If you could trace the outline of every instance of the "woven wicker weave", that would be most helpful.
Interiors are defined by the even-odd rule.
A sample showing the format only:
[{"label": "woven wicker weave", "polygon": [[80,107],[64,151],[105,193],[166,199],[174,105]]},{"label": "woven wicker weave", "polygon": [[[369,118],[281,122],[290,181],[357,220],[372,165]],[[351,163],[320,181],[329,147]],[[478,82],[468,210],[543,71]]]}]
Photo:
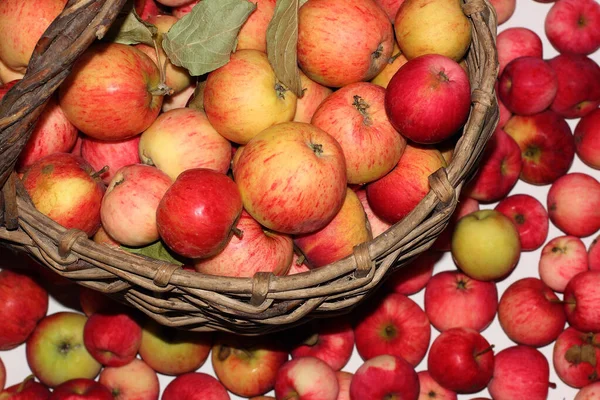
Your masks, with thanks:
[{"label": "woven wicker weave", "polygon": [[354,254],[325,267],[297,275],[278,277],[265,273],[258,273],[252,278],[233,278],[204,275],[183,270],[178,266],[119,251],[94,243],[81,231],[67,230],[43,215],[34,208],[13,170],[15,162],[31,133],[32,126],[38,117],[45,101],[68,75],[72,63],[97,37],[101,37],[115,17],[125,0],[70,0],[62,14],[52,24],[38,44],[25,77],[0,102],[0,184],[3,194],[0,198],[0,241],[28,252],[53,271],[79,284],[108,294],[139,309],[161,324],[197,331],[227,331],[250,335],[260,334],[283,329],[312,319],[347,313],[366,296],[372,293],[390,271],[400,268],[429,247],[445,227],[457,204],[457,199],[463,184],[473,174],[481,154],[498,121],[498,109],[494,89],[498,68],[495,44],[496,16],[487,0],[466,0],[462,8],[473,25],[473,38],[467,60],[472,90],[472,107],[469,119],[458,142],[450,165],[430,176],[430,192],[407,217],[373,240],[356,246]]}]

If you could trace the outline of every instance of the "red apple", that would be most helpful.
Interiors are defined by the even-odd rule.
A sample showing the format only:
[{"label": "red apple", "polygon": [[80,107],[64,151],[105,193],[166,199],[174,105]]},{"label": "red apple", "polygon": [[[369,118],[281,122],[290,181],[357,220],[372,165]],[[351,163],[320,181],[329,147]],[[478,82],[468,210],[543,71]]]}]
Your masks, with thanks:
[{"label": "red apple", "polygon": [[566,317],[560,300],[552,290],[542,281],[536,278],[531,277],[520,279],[511,284],[503,293],[498,306],[498,317],[501,327],[510,339],[516,343],[536,347],[541,347],[553,342],[563,330],[566,321]]},{"label": "red apple", "polygon": [[[565,118],[579,118],[588,114],[597,108],[600,103],[600,66],[593,60],[583,55],[567,54],[561,54],[547,61],[556,73],[558,80],[558,89],[557,94],[551,106],[551,109]],[[577,76],[577,80],[572,78]]]},{"label": "red apple", "polygon": [[296,111],[293,120],[293,121],[310,123],[313,116],[320,104],[332,93],[332,89],[322,85],[310,79],[300,70],[300,77],[303,90],[303,96],[297,99]]},{"label": "red apple", "polygon": [[122,167],[115,175],[110,183],[102,200],[101,211],[102,226],[111,238],[121,244],[128,246],[145,246],[157,241],[159,237],[156,215],[160,201],[172,183],[171,179],[163,172],[154,167],[138,164]]},{"label": "red apple", "polygon": [[106,188],[99,177],[95,176],[91,166],[82,158],[69,153],[54,153],[39,160],[30,167],[22,178],[23,184],[30,196],[35,206],[39,211],[66,228],[71,228],[83,230],[88,236],[92,236],[100,227],[100,205]]},{"label": "red apple", "polygon": [[567,173],[574,159],[575,151],[574,139],[569,126],[565,120],[553,111],[548,110],[541,113],[530,116],[513,115],[504,127],[504,131],[514,139],[521,148],[523,164],[520,178],[528,183],[536,185],[548,185]]},{"label": "red apple", "polygon": [[488,385],[488,389],[490,393],[495,400],[514,400],[518,399],[537,400],[547,400],[549,388],[550,367],[547,358],[539,351],[527,346],[514,346],[505,349],[496,354],[494,366],[493,377]]},{"label": "red apple", "polygon": [[522,251],[532,251],[538,249],[545,242],[548,235],[549,227],[549,219],[548,214],[542,203],[534,197],[526,194],[516,194],[503,199],[496,205],[495,210],[499,211],[511,219],[515,225],[519,233]]},{"label": "red apple", "polygon": [[55,387],[71,379],[79,378],[94,379],[99,373],[101,366],[89,353],[84,344],[84,327],[87,320],[87,316],[77,313],[64,311],[52,314],[42,319],[27,340],[26,347],[26,354],[27,362],[31,370],[40,381],[49,387]]},{"label": "red apple", "polygon": [[365,399],[382,400],[390,399],[407,400],[417,400],[419,397],[419,379],[412,365],[400,357],[391,355],[384,354],[370,359],[361,365],[356,371],[352,379],[350,387],[350,398],[353,400]]},{"label": "red apple", "polygon": [[172,14],[176,17],[181,19],[184,15],[186,15],[191,12],[191,11],[195,5],[199,3],[202,0],[190,0],[190,1],[185,3],[185,4],[178,6],[172,7]]},{"label": "red apple", "polygon": [[222,251],[227,244],[233,232],[232,230],[242,211],[242,200],[238,188],[231,178],[224,174],[209,169],[199,168],[184,171],[164,194],[157,208],[156,219],[159,234],[168,246],[177,253],[185,257],[192,258],[210,257]]},{"label": "red apple", "polygon": [[187,373],[179,376],[170,382],[165,389],[162,396],[162,400],[231,400],[227,391],[219,381],[210,375],[203,373]]},{"label": "red apple", "polygon": [[36,381],[33,376],[29,376],[22,382],[9,387],[2,391],[0,391],[0,400],[46,400],[50,398],[51,394],[46,386]]},{"label": "red apple", "polygon": [[446,165],[445,160],[437,149],[415,146],[408,144],[397,166],[385,176],[367,186],[367,198],[373,212],[385,221],[392,224],[401,220],[412,211],[430,190],[428,176]]},{"label": "red apple", "polygon": [[288,235],[266,230],[253,218],[247,212],[243,210],[236,226],[242,233],[241,237],[233,236],[223,251],[211,257],[195,261],[194,266],[196,271],[206,274],[225,276],[252,277],[257,272],[271,272],[276,275],[285,275],[291,266],[293,255],[293,245],[292,238]]},{"label": "red apple", "polygon": [[581,119],[576,126],[574,134],[577,154],[582,161],[589,166],[595,169],[600,169],[600,109],[596,109]]},{"label": "red apple", "polygon": [[548,12],[545,19],[545,32],[552,46],[560,53],[568,53],[588,55],[593,53],[600,48],[600,9],[600,4],[594,0],[561,0],[556,2]]},{"label": "red apple", "polygon": [[569,325],[581,331],[588,332],[600,332],[600,271],[586,271],[578,274],[571,279],[567,285],[564,292],[564,307]]},{"label": "red apple", "polygon": [[99,175],[107,186],[115,175],[117,171],[123,167],[140,163],[139,148],[140,134],[130,138],[117,141],[111,141],[99,140],[84,136],[81,141],[81,147],[80,154],[92,167],[95,171],[100,171],[106,166],[108,170]]},{"label": "red apple", "polygon": [[498,292],[495,282],[491,281],[486,282],[473,279],[458,271],[445,271],[434,275],[428,283],[425,290],[424,303],[425,311],[432,325],[440,331],[461,327],[468,328],[478,331],[482,331],[489,326],[495,317],[498,304]]},{"label": "red apple", "polygon": [[593,177],[583,173],[570,173],[560,178],[553,183],[548,193],[547,200],[547,204],[549,217],[553,224],[568,235],[582,237],[586,237],[592,235],[600,229],[600,182]]},{"label": "red apple", "polygon": [[339,260],[352,254],[355,247],[361,243],[371,240],[372,236],[365,211],[356,193],[348,188],[342,207],[332,220],[324,227],[314,232],[295,236],[294,244],[297,248],[306,258],[308,265],[313,268],[322,267]]},{"label": "red apple", "polygon": [[492,0],[490,1],[496,12],[498,25],[500,25],[508,21],[513,14],[516,8],[516,0]]},{"label": "red apple", "polygon": [[466,73],[457,62],[447,57],[435,54],[429,54],[409,60],[394,76],[388,84],[385,96],[385,109],[391,123],[400,134],[417,143],[429,144],[438,143],[455,134],[466,121],[470,111],[471,95],[469,79]]},{"label": "red apple", "polygon": [[499,95],[503,103],[512,113],[522,115],[532,115],[543,111],[550,107],[556,95],[558,88],[558,80],[556,74],[549,64],[540,58],[533,56],[528,56],[515,59],[508,63],[499,79]]},{"label": "red apple", "polygon": [[498,93],[498,89],[496,89],[496,92],[499,109],[499,121],[497,127],[497,129],[502,129],[508,121],[512,116],[512,114],[510,110],[503,104]]},{"label": "red apple", "polygon": [[226,389],[235,394],[246,398],[264,394],[273,389],[278,371],[288,359],[288,352],[272,338],[252,338],[231,335],[219,338],[212,348],[212,365],[216,376]]},{"label": "red apple", "polygon": [[342,207],[346,193],[346,167],[342,148],[333,137],[320,129],[309,124],[296,122],[290,122],[273,126],[263,131],[255,137],[245,146],[233,169],[233,173],[241,194],[245,209],[260,223],[269,229],[291,234],[299,234],[313,232],[322,228],[330,222]]},{"label": "red apple", "polygon": [[119,367],[107,367],[102,370],[99,377],[98,382],[106,386],[112,393],[115,400],[127,400],[131,399],[140,400],[158,400],[159,396],[159,382],[157,374],[143,361],[137,358],[127,364]]},{"label": "red apple", "polygon": [[0,351],[10,350],[24,343],[35,328],[39,320],[46,316],[48,310],[49,298],[47,291],[29,275],[23,272],[17,272],[6,268],[11,265],[5,265],[3,261],[1,265],[3,269],[0,272],[0,319],[2,322],[2,328],[0,331]]},{"label": "red apple", "polygon": [[342,369],[349,361],[354,348],[354,332],[352,326],[345,320],[338,318],[322,321],[316,319],[314,324],[309,324],[300,328],[298,335],[299,339],[293,347],[291,351],[292,358],[306,357],[310,356],[318,358],[327,363],[333,370],[338,371]]},{"label": "red apple", "polygon": [[391,22],[385,13],[373,0],[360,0],[349,3],[344,0],[319,0],[306,3],[300,8],[298,18],[298,62],[300,67],[309,78],[325,86],[340,87],[359,81],[368,81],[379,73],[384,67],[387,60],[391,55],[394,42],[394,35]]},{"label": "red apple", "polygon": [[392,272],[385,283],[386,286],[394,292],[408,296],[419,292],[426,287],[433,274],[434,266],[442,258],[442,253],[428,250],[418,256],[406,265]]},{"label": "red apple", "polygon": [[597,381],[600,374],[600,364],[596,363],[600,356],[600,336],[592,333],[586,333],[579,331],[572,327],[568,327],[557,339],[553,347],[553,363],[554,369],[559,378],[566,384],[572,387],[581,388],[593,382]]},{"label": "red apple", "polygon": [[420,393],[418,400],[429,400],[433,399],[438,400],[457,400],[457,394],[450,390],[445,388],[439,384],[433,379],[428,371],[422,371],[417,374],[419,379]]},{"label": "red apple", "polygon": [[143,326],[142,339],[139,349],[139,355],[150,368],[159,373],[173,376],[195,371],[203,365],[207,359],[212,345],[212,336],[209,334],[205,334],[168,327],[158,324],[149,318]]},{"label": "red apple", "polygon": [[157,15],[161,13],[161,11],[154,0],[134,0],[135,9],[139,17],[146,21],[150,18],[149,17]]},{"label": "red apple", "polygon": [[55,388],[49,398],[49,400],[112,400],[114,399],[112,394],[108,388],[96,381],[89,379],[81,379],[74,379],[63,383]]},{"label": "red apple", "polygon": [[489,203],[497,201],[507,196],[517,182],[521,173],[523,167],[523,163],[519,146],[514,139],[501,129],[497,129],[493,134],[491,138],[486,145],[477,173],[467,184],[464,191],[464,195],[468,196],[480,202]]},{"label": "red apple", "polygon": [[338,381],[339,391],[338,396],[336,400],[351,400],[350,393],[350,388],[352,379],[354,375],[351,373],[343,371],[336,371],[336,376]]},{"label": "red apple", "polygon": [[580,238],[573,236],[561,236],[552,239],[546,244],[542,250],[539,262],[539,275],[543,282],[556,292],[564,292],[567,283],[577,274],[588,270],[588,257],[585,245]]},{"label": "red apple", "polygon": [[59,89],[59,103],[69,120],[80,130],[87,135],[100,140],[120,140],[135,136],[147,128],[156,118],[161,108],[163,96],[155,92],[160,82],[158,67],[148,56],[131,46],[115,43],[99,43],[89,47],[74,65],[72,71]]},{"label": "red apple", "polygon": [[387,90],[375,84],[364,82],[359,82],[344,86],[326,98],[317,109],[311,121],[312,124],[328,133],[340,143],[346,160],[347,176],[348,184],[362,184],[379,179],[393,169],[400,159],[406,145],[406,141],[393,127],[385,112],[384,100]]},{"label": "red apple", "polygon": [[85,325],[84,332],[84,343],[89,353],[99,362],[103,365],[109,367],[118,367],[129,363],[136,357],[142,340],[142,330],[138,323],[127,313],[94,313],[88,319]]},{"label": "red apple", "polygon": [[494,359],[493,348],[479,332],[466,328],[454,328],[443,332],[434,340],[429,351],[427,362],[427,368],[432,378],[442,386],[457,393],[474,393],[483,389],[491,379],[494,366]]},{"label": "red apple", "polygon": [[392,23],[394,23],[395,17],[401,5],[404,1],[405,0],[375,0],[375,1],[385,12]]},{"label": "red apple", "polygon": [[600,382],[595,382],[581,388],[573,400],[596,400],[600,398]]},{"label": "red apple", "polygon": [[506,65],[513,60],[520,57],[531,56],[541,58],[543,57],[543,45],[539,36],[533,31],[524,27],[513,27],[504,30],[498,34],[497,41],[497,46],[499,66],[499,76],[501,76]]},{"label": "red apple", "polygon": [[597,237],[590,245],[588,252],[588,261],[590,270],[600,270],[600,245],[598,244],[600,241],[600,237]]},{"label": "red apple", "polygon": [[166,173],[173,181],[185,170],[196,168],[208,168],[225,174],[228,170],[231,162],[231,143],[219,134],[212,126],[203,111],[189,108],[181,108],[162,113],[143,133],[139,145],[139,153],[143,163],[155,166]]},{"label": "red apple", "polygon": [[335,372],[331,367],[323,361],[314,357],[300,357],[286,362],[282,367],[278,370],[275,383],[275,395],[277,399],[295,399],[318,400],[336,400],[339,392],[339,388]]},{"label": "red apple", "polygon": [[459,219],[480,209],[479,201],[465,195],[467,190],[463,189],[463,193],[459,200],[458,204],[446,227],[438,237],[432,246],[432,249],[438,251],[450,251],[451,247],[451,238],[456,224]]},{"label": "red apple", "polygon": [[424,358],[430,343],[431,330],[428,318],[424,311],[412,299],[397,293],[384,294],[377,302],[372,301],[365,305],[361,311],[361,316],[355,327],[355,339],[357,351],[364,361],[380,355],[385,354],[401,357],[414,366],[418,365]]},{"label": "red apple", "polygon": [[223,66],[209,73],[206,82],[203,95],[203,106],[209,121],[216,131],[230,141],[241,144],[245,144],[260,132],[274,125],[289,121],[294,117],[297,99],[295,94],[279,83],[265,53],[257,50],[239,50],[232,54],[229,62]]},{"label": "red apple", "polygon": [[80,308],[88,317],[97,312],[113,311],[121,306],[121,305],[103,293],[96,290],[85,287],[80,287]]},{"label": "red apple", "polygon": [[237,39],[236,51],[247,49],[253,49],[265,52],[267,51],[266,38],[267,29],[274,14],[276,0],[257,0],[253,3],[256,4],[256,9],[252,12],[239,31]]},{"label": "red apple", "polygon": [[368,202],[366,189],[365,191],[362,187],[355,192],[361,202],[362,205],[367,217],[370,227],[373,238],[377,237],[389,229],[392,225],[386,222],[374,214]]},{"label": "red apple", "polygon": [[[24,75],[35,46],[43,34],[55,18],[61,13],[67,2],[66,0],[45,0],[30,2],[25,2],[18,0],[5,0],[0,3],[0,35],[3,39],[0,44],[0,62],[13,74]],[[5,74],[0,74],[0,80],[6,82],[10,81]]]}]

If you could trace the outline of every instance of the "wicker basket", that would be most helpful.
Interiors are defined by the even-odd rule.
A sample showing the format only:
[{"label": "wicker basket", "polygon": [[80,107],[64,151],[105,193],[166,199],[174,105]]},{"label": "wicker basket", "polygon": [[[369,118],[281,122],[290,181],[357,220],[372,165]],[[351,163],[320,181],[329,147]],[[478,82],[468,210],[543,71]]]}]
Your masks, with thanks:
[{"label": "wicker basket", "polygon": [[0,106],[0,241],[28,252],[51,270],[83,286],[103,292],[142,311],[161,324],[196,331],[225,331],[249,335],[261,334],[284,329],[313,319],[347,313],[363,299],[373,292],[391,271],[400,268],[429,247],[445,227],[456,205],[462,185],[474,172],[481,154],[498,121],[498,109],[494,89],[498,68],[495,45],[496,15],[487,0],[465,0],[462,8],[473,25],[473,38],[467,60],[472,88],[472,109],[463,133],[456,146],[453,160],[447,168],[439,170],[430,176],[430,192],[407,217],[373,240],[356,246],[354,254],[325,267],[297,275],[277,277],[267,273],[258,273],[252,278],[235,278],[211,276],[183,270],[178,266],[119,251],[94,243],[81,231],[66,229],[35,210],[14,171],[15,162],[26,142],[46,100],[67,76],[73,62],[97,37],[101,37],[114,19],[125,0],[69,0],[66,8],[45,33],[35,50],[25,77],[6,94]]}]

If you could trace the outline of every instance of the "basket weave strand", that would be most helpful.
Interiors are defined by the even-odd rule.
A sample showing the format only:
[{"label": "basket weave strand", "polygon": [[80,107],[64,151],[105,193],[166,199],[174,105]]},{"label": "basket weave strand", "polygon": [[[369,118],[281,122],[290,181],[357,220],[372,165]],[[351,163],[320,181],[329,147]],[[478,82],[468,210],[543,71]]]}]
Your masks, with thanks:
[{"label": "basket weave strand", "polygon": [[498,121],[498,109],[494,89],[498,68],[495,45],[496,15],[487,0],[466,0],[462,8],[472,23],[473,40],[466,59],[472,90],[472,108],[462,135],[457,143],[451,164],[429,176],[431,191],[407,217],[373,240],[356,246],[352,255],[327,266],[302,274],[280,277],[267,273],[258,273],[252,278],[235,278],[205,275],[184,270],[178,266],[113,249],[93,242],[81,231],[65,229],[36,210],[13,170],[16,159],[26,142],[44,103],[67,75],[75,59],[109,27],[125,0],[70,0],[64,11],[53,23],[39,42],[25,78],[11,89],[0,104],[0,184],[2,188],[0,199],[0,241],[29,253],[51,270],[83,286],[103,292],[142,311],[160,324],[197,331],[223,331],[249,335],[256,335],[284,329],[313,319],[347,313],[368,295],[372,294],[390,272],[402,267],[430,247],[445,227],[456,206],[462,186],[474,173],[484,148]]}]

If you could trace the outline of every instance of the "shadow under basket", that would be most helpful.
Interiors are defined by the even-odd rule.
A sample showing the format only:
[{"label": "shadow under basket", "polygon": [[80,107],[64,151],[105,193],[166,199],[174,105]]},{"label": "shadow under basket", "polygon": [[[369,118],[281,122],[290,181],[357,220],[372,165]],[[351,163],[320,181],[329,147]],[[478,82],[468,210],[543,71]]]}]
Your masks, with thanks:
[{"label": "shadow under basket", "polygon": [[21,185],[13,168],[45,103],[69,73],[71,65],[97,37],[102,37],[126,0],[70,0],[62,14],[53,22],[37,45],[25,77],[7,93],[0,104],[0,226],[0,242],[29,253],[49,269],[78,284],[107,294],[142,311],[160,324],[195,331],[224,331],[247,335],[258,335],[286,329],[313,319],[346,314],[377,289],[390,272],[406,266],[412,259],[428,249],[446,226],[455,208],[463,183],[473,175],[485,145],[497,125],[498,109],[494,88],[498,70],[495,42],[497,25],[495,12],[487,0],[465,0],[462,9],[472,24],[472,42],[466,58],[472,90],[472,105],[469,118],[457,143],[451,164],[429,176],[430,192],[408,216],[375,239],[356,246],[353,254],[330,265],[301,274],[280,277],[267,273],[257,273],[253,278],[236,278],[212,276],[184,270],[180,266],[113,249],[93,242],[82,231],[66,229],[36,210]]}]

